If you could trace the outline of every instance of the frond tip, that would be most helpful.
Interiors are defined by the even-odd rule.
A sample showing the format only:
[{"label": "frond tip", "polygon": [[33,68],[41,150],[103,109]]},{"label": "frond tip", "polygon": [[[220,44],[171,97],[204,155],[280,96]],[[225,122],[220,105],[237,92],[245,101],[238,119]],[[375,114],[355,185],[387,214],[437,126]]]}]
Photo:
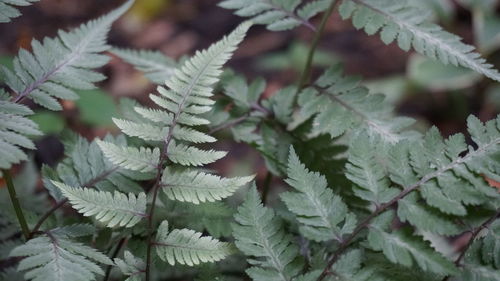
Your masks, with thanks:
[{"label": "frond tip", "polygon": [[364,28],[367,33],[371,35],[381,30],[381,38],[384,43],[388,44],[396,40],[399,47],[406,51],[413,47],[416,51],[433,59],[436,59],[445,64],[466,67],[484,75],[496,81],[500,81],[500,73],[476,52],[474,47],[463,43],[460,37],[447,32],[437,25],[428,22],[427,14],[414,6],[408,4],[408,0],[344,0],[339,9],[341,14],[344,19],[351,17],[355,27],[359,29]]},{"label": "frond tip", "polygon": [[12,18],[15,18],[20,16],[21,14],[17,8],[14,6],[26,6],[30,5],[35,2],[37,2],[40,0],[0,0],[0,23],[3,23],[10,22]]},{"label": "frond tip", "polygon": [[93,216],[99,221],[104,223],[109,227],[113,227],[117,226],[124,227],[131,227],[135,225],[148,215],[146,215],[146,194],[142,192],[137,196],[131,193],[126,195],[117,191],[113,193],[93,190],[89,188],[75,188],[59,182],[52,181],[53,184],[59,188],[64,196],[68,198],[73,207],[85,216]]},{"label": "frond tip", "polygon": [[232,253],[233,249],[230,244],[207,236],[202,237],[202,233],[187,229],[175,229],[169,232],[167,221],[163,221],[159,227],[157,237],[154,243],[158,256],[163,260],[174,266],[176,262],[190,266],[197,265],[201,263],[214,262],[221,260]]}]

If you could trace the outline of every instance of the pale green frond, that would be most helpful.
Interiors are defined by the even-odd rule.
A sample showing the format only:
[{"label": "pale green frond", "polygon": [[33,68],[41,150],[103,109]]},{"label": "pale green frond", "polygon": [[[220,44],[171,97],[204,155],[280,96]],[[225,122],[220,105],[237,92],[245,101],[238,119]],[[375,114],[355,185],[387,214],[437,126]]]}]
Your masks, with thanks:
[{"label": "pale green frond", "polygon": [[161,127],[149,124],[143,123],[138,123],[126,120],[115,118],[113,118],[113,121],[122,132],[130,136],[138,137],[144,140],[151,141],[162,141],[166,136],[169,129],[165,127]]},{"label": "pale green frond", "polygon": [[124,256],[123,260],[118,258],[114,258],[114,262],[124,275],[129,276],[125,281],[141,281],[142,277],[141,276],[145,270],[145,265],[144,261],[140,258],[136,257],[130,252],[126,250],[124,252]]},{"label": "pale green frond", "polygon": [[424,271],[432,272],[443,276],[449,274],[453,274],[457,272],[457,269],[451,261],[446,259],[436,252],[416,236],[412,236],[410,229],[401,229],[391,233],[386,232],[376,226],[372,226],[369,231],[368,238],[369,245],[375,250],[379,251],[383,251],[384,254],[391,262],[400,264],[409,267],[416,264]]},{"label": "pale green frond", "polygon": [[389,201],[397,195],[400,191],[399,189],[391,187],[391,184],[385,170],[377,158],[377,152],[374,148],[375,146],[367,134],[362,133],[354,137],[349,148],[349,153],[348,162],[346,165],[346,177],[354,183],[354,194],[360,198],[373,203],[378,206]]},{"label": "pale green frond", "polygon": [[101,149],[104,155],[114,164],[126,169],[143,172],[148,172],[155,171],[158,165],[160,157],[160,150],[157,148],[152,149],[143,147],[138,148],[134,147],[123,147],[106,141],[96,140],[97,143]]},{"label": "pale green frond", "polygon": [[[152,173],[140,173],[120,168],[119,166],[108,161],[95,140],[91,142],[84,138],[75,134],[69,133],[63,136],[64,152],[66,157],[59,163],[55,169],[48,166],[42,166],[42,173],[44,186],[56,201],[62,200],[62,195],[59,189],[52,184],[52,180],[62,182],[70,186],[93,187],[101,191],[119,191],[127,193],[131,192],[136,194],[144,190],[135,180],[145,180],[153,177]],[[119,146],[125,146],[127,145],[124,135],[115,137],[108,135],[103,140]]]},{"label": "pale green frond", "polygon": [[441,63],[469,68],[494,80],[500,81],[500,73],[476,52],[474,47],[463,43],[460,37],[445,31],[439,26],[428,21],[428,13],[420,9],[408,4],[408,0],[344,0],[339,9],[343,18],[352,18],[353,24],[358,29],[364,28],[369,35],[377,33],[380,29],[381,38],[384,43],[388,44],[396,40],[399,47],[406,51],[413,47],[416,51],[433,59],[439,60]]},{"label": "pale green frond", "polygon": [[300,93],[298,99],[300,109],[293,123],[290,127],[294,128],[313,117],[311,135],[315,136],[328,133],[332,138],[340,136],[351,130],[355,132],[364,131],[371,137],[379,139],[388,144],[393,144],[405,139],[414,138],[416,133],[405,130],[414,123],[414,119],[401,117],[393,118],[392,113],[392,107],[385,101],[385,97],[380,94],[370,94],[368,89],[360,85],[360,79],[356,77],[344,77],[341,65],[336,65],[325,72],[311,87],[307,88]]},{"label": "pale green frond", "polygon": [[38,0],[0,0],[0,23],[3,23],[10,22],[12,18],[16,18],[22,15],[16,7],[17,6],[27,6],[32,5],[30,4],[40,1]]},{"label": "pale green frond", "polygon": [[266,25],[269,30],[278,31],[293,29],[298,26],[303,25],[315,31],[315,28],[308,20],[317,14],[326,10],[331,3],[329,0],[319,0],[308,2],[307,4],[301,5],[302,0],[258,0],[254,1],[240,0],[224,0],[218,4],[221,8],[236,10],[234,13],[239,16],[246,17],[250,17],[252,21],[258,24]]},{"label": "pale green frond", "polygon": [[498,202],[499,196],[495,189],[491,188],[484,179],[483,175],[495,177],[496,172],[494,167],[498,165],[492,157],[500,151],[500,117],[484,124],[472,116],[468,118],[469,130],[478,148],[471,147],[468,148],[463,135],[459,134],[451,136],[445,140],[436,128],[429,130],[423,139],[410,142],[399,143],[390,150],[388,166],[391,179],[406,188],[413,186],[419,187],[420,194],[427,204],[444,213],[464,217],[467,213],[466,205],[482,205],[485,201]]},{"label": "pale green frond", "polygon": [[73,99],[78,97],[73,89],[94,89],[94,83],[103,80],[105,76],[91,70],[102,66],[108,62],[109,58],[101,53],[109,48],[105,41],[112,23],[130,7],[133,1],[129,0],[120,7],[106,15],[84,24],[70,32],[59,30],[57,38],[46,38],[41,42],[34,39],[31,44],[32,53],[22,49],[18,52],[18,56],[13,60],[14,72],[6,67],[1,68],[6,83],[16,95],[14,102],[18,102],[24,98],[29,97],[36,103],[52,110],[58,110],[62,109],[56,98]]},{"label": "pale green frond", "polygon": [[26,271],[25,276],[26,280],[41,281],[65,281],[69,280],[80,281],[88,281],[95,280],[96,275],[104,275],[104,271],[95,263],[97,262],[108,265],[113,265],[113,262],[105,255],[92,248],[70,240],[67,237],[49,233],[49,235],[44,235],[30,240],[23,245],[17,247],[12,251],[11,256],[16,257],[25,257],[19,262],[18,271]]},{"label": "pale green frond", "polygon": [[202,150],[195,147],[183,145],[184,144],[176,144],[175,142],[171,142],[168,148],[168,152],[167,157],[173,162],[185,166],[200,166],[212,163],[226,156],[227,152],[211,150]]},{"label": "pale green frond", "polygon": [[41,134],[36,123],[26,117],[27,116],[33,113],[28,107],[7,101],[0,100],[0,169],[9,169],[13,164],[17,164],[27,159],[27,155],[23,150],[23,148],[30,149],[34,149],[35,147],[34,143],[27,137],[30,136],[42,135]]},{"label": "pale green frond", "polygon": [[112,48],[110,51],[122,59],[131,64],[138,70],[144,73],[145,76],[151,81],[156,84],[163,84],[174,72],[176,66],[174,61],[160,52],[156,51],[144,50],[137,50],[116,48]]},{"label": "pale green frond", "polygon": [[168,168],[164,171],[161,183],[162,183],[162,189],[168,197],[169,199],[198,204],[201,202],[212,202],[221,200],[232,195],[236,190],[252,181],[254,176],[230,178],[222,178],[216,175],[208,174],[192,169],[174,169]]},{"label": "pale green frond", "polygon": [[397,212],[399,219],[403,222],[408,222],[421,230],[439,234],[442,235],[455,235],[461,233],[462,229],[458,225],[453,222],[453,217],[441,213],[431,207],[418,203],[418,197],[416,194],[412,194],[398,201],[398,208]]},{"label": "pale green frond", "polygon": [[159,227],[158,232],[154,245],[159,258],[173,266],[177,263],[192,266],[197,265],[201,263],[214,262],[221,260],[233,253],[233,249],[229,243],[223,242],[208,236],[202,236],[202,234],[188,229],[176,229],[169,231],[167,221],[163,221]]},{"label": "pale green frond", "polygon": [[292,237],[286,234],[280,219],[276,216],[273,210],[263,206],[255,186],[249,190],[244,202],[239,208],[235,218],[236,222],[233,226],[233,234],[236,240],[235,243],[239,250],[250,257],[249,261],[253,266],[246,271],[253,280],[258,281],[289,281],[302,270],[302,263],[298,262],[293,262],[299,253],[299,249],[292,241]]},{"label": "pale green frond", "polygon": [[301,233],[307,238],[317,241],[328,241],[334,239],[341,241],[343,240],[343,235],[351,233],[355,227],[356,219],[354,215],[348,211],[347,205],[343,202],[341,197],[334,194],[332,190],[328,188],[326,178],[318,173],[309,171],[300,161],[293,148],[291,148],[289,156],[287,173],[288,175],[287,183],[295,189],[295,192],[286,192],[281,194],[281,198],[285,203],[288,209],[297,216],[300,226]]},{"label": "pale green frond", "polygon": [[114,193],[94,190],[89,188],[75,188],[59,182],[53,182],[61,191],[64,196],[69,199],[69,201],[76,210],[85,216],[91,216],[110,227],[132,227],[146,217],[146,197],[145,193],[141,193],[137,196],[133,194],[126,194],[115,191]]}]

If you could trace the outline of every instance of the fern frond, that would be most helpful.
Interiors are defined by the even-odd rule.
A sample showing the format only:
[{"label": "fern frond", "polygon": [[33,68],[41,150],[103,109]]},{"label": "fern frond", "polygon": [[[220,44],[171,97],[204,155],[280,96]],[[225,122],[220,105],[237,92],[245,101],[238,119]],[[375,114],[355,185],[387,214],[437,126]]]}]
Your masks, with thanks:
[{"label": "fern frond", "polygon": [[143,147],[138,148],[132,147],[125,147],[119,146],[109,142],[98,140],[97,139],[97,143],[105,156],[113,163],[123,168],[143,172],[150,172],[155,171],[158,165],[159,160],[160,156],[160,150],[157,148],[152,149]]},{"label": "fern frond", "polygon": [[190,266],[197,265],[201,263],[212,262],[222,260],[233,252],[232,248],[229,243],[222,242],[207,236],[202,237],[202,234],[188,229],[175,229],[169,232],[167,221],[163,221],[159,227],[155,243],[156,251],[158,255],[162,260],[167,262],[172,265],[176,263],[183,264]]},{"label": "fern frond", "polygon": [[327,187],[327,182],[325,177],[317,173],[309,171],[300,161],[293,148],[290,151],[288,165],[288,179],[285,181],[298,192],[286,192],[281,194],[281,198],[285,203],[288,209],[297,216],[300,226],[301,233],[307,238],[318,241],[328,241],[334,239],[341,241],[343,240],[343,235],[351,233],[356,225],[356,218],[353,214],[349,212],[346,205],[339,196],[334,195],[333,191]]},{"label": "fern frond", "polygon": [[130,251],[124,251],[124,259],[115,258],[114,261],[117,267],[121,270],[124,275],[129,276],[125,281],[141,281],[142,279],[141,275],[145,270],[145,264],[143,260],[139,258],[134,256]]},{"label": "fern frond", "polygon": [[428,22],[428,14],[413,6],[408,4],[407,0],[402,1],[398,0],[344,0],[339,9],[343,19],[352,18],[353,24],[358,29],[364,28],[366,32],[371,35],[381,30],[381,37],[383,42],[388,44],[396,40],[400,48],[407,51],[412,47],[418,52],[431,58],[438,60],[443,63],[466,67],[484,75],[494,80],[500,81],[500,73],[490,64],[485,61],[478,53],[474,51],[474,47],[463,43],[460,37],[447,32],[437,25]]},{"label": "fern frond", "polygon": [[0,0],[0,23],[3,23],[10,22],[12,18],[20,17],[21,13],[19,11],[15,6],[27,6],[32,5],[30,4],[40,1],[38,0]]},{"label": "fern frond", "polygon": [[90,281],[95,279],[95,274],[104,275],[103,270],[95,263],[97,262],[108,265],[113,265],[113,263],[108,257],[94,249],[79,243],[70,240],[66,237],[50,233],[30,240],[23,245],[17,247],[12,251],[11,256],[16,257],[26,257],[19,262],[18,271],[26,271],[25,278],[29,280],[38,281],[65,281],[69,280],[82,281]]},{"label": "fern frond", "polygon": [[146,197],[145,193],[140,193],[137,197],[133,194],[126,194],[116,191],[113,193],[93,190],[86,188],[75,188],[59,182],[53,182],[61,191],[64,196],[68,198],[72,206],[79,212],[85,216],[92,216],[97,220],[104,223],[109,227],[132,227],[146,217]]},{"label": "fern frond", "polygon": [[236,190],[252,181],[254,176],[231,178],[222,178],[218,176],[201,172],[196,170],[186,169],[172,169],[167,167],[164,172],[161,182],[163,190],[169,199],[184,202],[190,202],[198,205],[201,202],[212,202],[223,199],[232,195]]},{"label": "fern frond", "polygon": [[359,85],[360,81],[355,77],[343,77],[341,65],[336,65],[326,71],[315,83],[312,87],[307,88],[301,92],[298,98],[300,109],[294,121],[294,127],[313,117],[313,122],[311,134],[315,136],[322,134],[328,134],[332,137],[337,137],[349,130],[360,131],[366,131],[368,135],[377,139],[382,139],[384,143],[393,144],[404,139],[415,137],[415,133],[410,131],[403,131],[414,123],[414,119],[400,117],[396,118],[392,117],[392,107],[384,101],[385,97],[380,94],[370,94],[367,88]]},{"label": "fern frond", "polygon": [[377,206],[382,204],[388,202],[398,194],[399,190],[390,186],[390,181],[386,174],[386,172],[377,161],[377,157],[376,150],[373,149],[374,145],[367,134],[362,133],[354,137],[350,145],[348,161],[349,161],[346,165],[346,177],[357,185],[354,186],[354,194],[362,199],[372,202]]},{"label": "fern frond", "polygon": [[235,245],[246,255],[253,258],[249,261],[253,266],[245,272],[255,281],[289,281],[301,271],[303,265],[299,262],[293,262],[298,255],[298,247],[292,242],[292,238],[286,234],[279,219],[275,215],[272,209],[265,208],[262,204],[255,186],[249,190],[244,202],[239,208],[235,218],[236,222],[233,226],[233,234],[236,240]]},{"label": "fern frond", "polygon": [[132,64],[136,69],[144,73],[145,76],[151,81],[156,84],[162,84],[174,74],[176,63],[171,59],[160,52],[156,51],[142,50],[122,49],[118,48],[112,48],[110,51],[128,63]]},{"label": "fern frond", "polygon": [[15,73],[6,67],[2,67],[1,71],[5,78],[5,82],[13,91],[16,95],[15,100],[17,102],[26,97],[32,98],[34,102],[52,110],[60,110],[61,106],[56,98],[67,99],[75,99],[79,96],[72,90],[77,89],[94,89],[94,83],[103,80],[104,76],[89,69],[101,67],[109,61],[107,56],[98,54],[110,48],[106,44],[106,37],[112,23],[129,8],[134,1],[130,0],[110,13],[97,19],[84,24],[71,32],[59,31],[57,38],[45,38],[42,43],[36,40],[32,41],[31,45],[33,53],[21,49],[13,62]]},{"label": "fern frond", "polygon": [[410,267],[414,264],[416,264],[425,271],[429,271],[441,275],[455,274],[457,270],[453,263],[434,251],[422,241],[411,235],[411,230],[407,228],[390,233],[386,232],[375,226],[371,226],[368,236],[368,241],[370,245],[375,250],[381,250],[384,254],[391,262]]},{"label": "fern frond", "polygon": [[26,136],[34,136],[43,134],[39,131],[37,123],[25,117],[34,113],[27,107],[23,105],[17,104],[7,101],[0,100],[0,169],[9,169],[13,164],[17,164],[27,159],[27,155],[21,148],[34,149],[35,147],[34,143]]},{"label": "fern frond", "polygon": [[[468,119],[468,129],[478,148],[467,147],[464,136],[460,134],[454,135],[445,140],[436,128],[430,129],[422,141],[405,142],[398,145],[390,151],[389,171],[392,180],[406,188],[410,186],[419,186],[420,194],[427,204],[444,213],[459,216],[467,215],[466,205],[478,205],[489,200],[498,201],[499,195],[495,189],[491,188],[484,179],[483,175],[495,177],[495,167],[499,164],[491,157],[500,151],[500,115],[496,120],[492,120],[484,124],[471,115]],[[414,216],[404,217],[411,223],[417,223]]]},{"label": "fern frond", "polygon": [[303,25],[315,31],[315,27],[308,21],[314,16],[326,10],[331,3],[329,0],[318,0],[312,1],[300,7],[302,0],[259,0],[255,1],[239,0],[223,0],[218,5],[223,8],[235,10],[236,15],[244,17],[251,17],[251,20],[257,24],[261,24],[266,25],[269,30],[275,31],[279,31],[292,29],[298,26]]},{"label": "fern frond", "polygon": [[[66,134],[63,138],[64,150],[66,158],[53,169],[47,166],[42,166],[42,175],[45,188],[48,189],[51,195],[56,201],[61,201],[63,197],[60,191],[56,186],[52,184],[52,181],[62,182],[70,186],[93,187],[100,191],[119,191],[127,193],[130,192],[137,194],[143,190],[135,180],[146,180],[153,176],[152,174],[145,174],[123,169],[116,165],[108,161],[99,147],[96,140],[89,142],[84,138],[75,134]],[[104,138],[104,140],[119,146],[127,146],[124,136],[113,137],[109,135]]]}]

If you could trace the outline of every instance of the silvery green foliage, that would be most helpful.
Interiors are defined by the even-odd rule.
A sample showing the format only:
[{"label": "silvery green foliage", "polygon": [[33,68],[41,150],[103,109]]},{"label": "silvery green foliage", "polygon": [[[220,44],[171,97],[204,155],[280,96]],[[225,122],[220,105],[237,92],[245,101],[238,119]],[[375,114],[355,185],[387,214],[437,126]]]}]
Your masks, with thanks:
[{"label": "silvery green foliage", "polygon": [[257,24],[261,24],[266,25],[268,29],[274,31],[289,30],[301,25],[304,25],[314,30],[314,26],[309,21],[311,18],[327,9],[331,2],[331,0],[314,0],[304,4],[302,0],[258,0],[254,1],[240,0],[224,0],[219,3],[219,6],[228,9],[236,10],[234,14],[244,17],[251,17],[251,20]]},{"label": "silvery green foliage", "polygon": [[142,192],[136,196],[132,193],[126,194],[115,191],[114,193],[102,191],[96,191],[88,188],[72,187],[59,182],[52,183],[59,188],[64,196],[68,198],[73,207],[85,216],[92,216],[109,227],[132,227],[146,217],[146,194]]},{"label": "silvery green foliage", "polygon": [[[228,36],[205,51],[199,52],[191,59],[185,62],[166,83],[169,89],[158,87],[159,95],[151,95],[151,99],[162,109],[153,109],[137,106],[133,109],[142,117],[142,122],[131,121],[122,119],[114,119],[115,124],[127,135],[158,143],[165,143],[165,149],[162,153],[172,162],[184,166],[200,166],[211,163],[225,156],[226,152],[210,150],[203,150],[190,145],[188,143],[208,143],[215,142],[214,138],[192,127],[207,124],[209,120],[196,116],[209,111],[214,102],[210,99],[213,90],[212,85],[218,81],[222,66],[230,57],[250,26],[250,23],[244,23]],[[249,182],[253,177],[224,179],[190,168],[185,168],[172,173],[167,168],[162,179],[162,187],[170,198],[194,203],[219,200],[231,195],[237,188]],[[161,159],[159,146],[152,149],[145,147],[136,148],[119,146],[105,141],[97,142],[106,156],[115,164],[127,169],[145,172],[156,170]]]},{"label": "silvery green foliage", "polygon": [[90,247],[78,242],[73,239],[91,234],[91,232],[82,231],[76,232],[63,229],[56,229],[53,231],[48,231],[45,235],[39,236],[30,240],[23,245],[17,247],[11,252],[11,256],[16,257],[25,257],[18,265],[18,271],[26,271],[24,276],[27,280],[42,281],[48,280],[61,281],[71,280],[80,281],[86,281],[95,280],[96,275],[104,275],[104,272],[98,264],[110,265],[114,264],[107,256]]},{"label": "silvery green foliage", "polygon": [[[133,0],[127,2],[117,9],[106,15],[82,25],[71,32],[59,31],[57,38],[44,38],[43,42],[34,39],[31,44],[33,52],[21,49],[13,61],[14,69],[12,70],[0,65],[0,73],[5,84],[9,86],[14,95],[10,100],[4,89],[0,89],[0,168],[6,169],[28,158],[22,149],[34,149],[34,143],[28,138],[32,136],[41,135],[37,125],[25,117],[33,113],[27,106],[17,104],[25,98],[31,98],[35,103],[52,110],[61,110],[62,108],[57,99],[64,99],[73,100],[79,98],[74,89],[94,89],[94,83],[106,78],[101,74],[90,70],[102,66],[108,62],[108,57],[100,53],[110,48],[106,43],[107,35],[113,22],[129,8]],[[0,19],[9,12],[12,7],[7,7],[6,3],[15,5],[27,4],[34,1],[0,1]]]},{"label": "silvery green foliage", "polygon": [[147,78],[154,83],[160,85],[164,83],[173,74],[177,64],[171,59],[160,52],[147,50],[134,50],[130,49],[112,48],[111,52],[133,66],[138,70],[144,73]]},{"label": "silvery green foliage", "polygon": [[3,23],[10,22],[12,18],[15,18],[20,16],[21,14],[17,8],[18,7],[31,5],[31,4],[40,1],[38,0],[0,0],[0,23]]},{"label": "silvery green foliage", "polygon": [[108,62],[109,58],[101,53],[109,49],[106,39],[112,23],[130,7],[133,1],[128,1],[124,4],[106,15],[84,24],[70,32],[59,30],[57,38],[44,38],[43,42],[34,39],[31,44],[33,52],[31,53],[23,49],[19,51],[18,56],[13,60],[14,71],[2,66],[1,70],[7,84],[15,94],[16,103],[24,98],[31,98],[35,103],[52,110],[61,110],[61,106],[56,98],[73,100],[79,97],[73,89],[94,89],[94,83],[104,80],[105,76],[91,70],[102,66]]},{"label": "silvery green foliage", "polygon": [[412,118],[392,117],[392,106],[384,101],[384,95],[369,93],[368,89],[360,85],[361,80],[357,77],[343,76],[343,70],[339,64],[327,70],[313,85],[305,89],[299,94],[298,101],[300,109],[295,118],[293,128],[313,117],[311,134],[315,136],[328,133],[331,137],[338,137],[352,130],[356,132],[362,131],[367,133],[371,138],[381,139],[383,143],[393,144],[402,140],[415,137],[416,133],[406,129],[415,122]]},{"label": "silvery green foliage", "polygon": [[174,229],[169,231],[167,221],[163,221],[159,227],[155,243],[156,251],[160,259],[172,265],[177,263],[192,266],[202,263],[220,261],[233,252],[231,245],[225,242],[221,242],[209,236],[202,236],[202,234],[189,229]]},{"label": "silvery green foliage", "polygon": [[0,169],[9,169],[13,164],[17,164],[28,159],[26,154],[22,149],[34,149],[35,147],[34,143],[29,138],[29,136],[36,136],[41,134],[36,123],[26,117],[34,113],[27,106],[14,103],[4,99],[5,95],[1,95],[0,98]]},{"label": "silvery green foliage", "polygon": [[124,251],[124,259],[116,258],[115,257],[114,262],[124,275],[129,277],[124,281],[142,281],[141,273],[145,270],[145,264],[143,260],[139,258],[134,256],[130,251]]},{"label": "silvery green foliage", "polygon": [[347,206],[339,196],[335,195],[329,187],[328,189],[326,178],[318,173],[309,171],[300,161],[293,147],[290,152],[288,164],[288,179],[285,181],[294,188],[294,192],[286,192],[281,194],[281,198],[285,203],[288,209],[297,216],[300,226],[300,231],[306,238],[317,241],[328,241],[334,239],[339,241],[343,241],[343,236],[351,233],[356,225],[356,219],[355,215],[349,212]]},{"label": "silvery green foliage", "polygon": [[399,47],[406,51],[413,47],[416,51],[433,59],[439,60],[441,63],[469,68],[494,80],[500,81],[500,73],[490,64],[485,61],[478,53],[474,51],[474,47],[461,42],[461,38],[453,34],[447,32],[437,25],[430,23],[428,19],[428,13],[408,4],[406,0],[402,1],[398,0],[344,0],[339,8],[340,13],[344,19],[351,18],[354,26],[359,29],[364,29],[366,33],[371,35],[380,31],[380,35],[383,42],[388,44],[396,40]]},{"label": "silvery green foliage", "polygon": [[291,235],[287,234],[280,219],[276,215],[273,210],[263,206],[256,187],[250,189],[243,204],[238,208],[238,212],[235,216],[236,223],[233,226],[233,234],[236,240],[235,244],[246,256],[250,257],[248,261],[252,266],[246,272],[253,280],[268,281],[276,281],[274,280],[286,281],[290,280],[302,270],[303,263],[298,260],[299,252],[299,248],[293,241]]},{"label": "silvery green foliage", "polygon": [[[192,144],[213,143],[215,138],[198,130],[196,126],[205,125],[210,122],[199,115],[210,111],[214,102],[211,98],[214,85],[219,79],[222,66],[229,60],[250,27],[251,22],[244,22],[230,34],[204,51],[198,52],[175,71],[164,83],[168,88],[158,87],[159,95],[150,95],[151,99],[161,108],[156,109],[139,106],[133,108],[136,114],[131,120],[114,118],[113,120],[123,133],[131,137],[137,137],[152,145],[137,147],[118,145],[105,140],[97,143],[109,161],[121,168],[138,172],[157,172],[158,188],[168,199],[197,204],[221,200],[231,195],[240,187],[251,181],[254,176],[224,179],[192,167],[211,163],[225,156],[226,152],[199,149]],[[192,266],[202,263],[218,261],[231,253],[230,245],[189,229],[178,229],[168,230],[168,221],[164,221],[158,229],[154,246],[159,257],[173,266],[177,263]],[[164,167],[167,159],[174,164]]]}]

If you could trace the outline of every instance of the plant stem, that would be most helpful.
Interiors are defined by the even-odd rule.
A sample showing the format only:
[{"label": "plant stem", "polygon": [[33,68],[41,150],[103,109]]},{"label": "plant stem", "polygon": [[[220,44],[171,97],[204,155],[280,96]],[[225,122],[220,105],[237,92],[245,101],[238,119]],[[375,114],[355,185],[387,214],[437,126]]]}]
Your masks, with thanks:
[{"label": "plant stem", "polygon": [[[489,225],[493,223],[496,219],[500,217],[500,210],[497,210],[497,211],[494,216],[491,217],[478,227],[474,229],[471,233],[471,236],[468,242],[465,246],[461,251],[459,256],[458,257],[454,262],[456,266],[460,266],[460,264],[463,258],[464,258],[467,251],[470,247],[476,238],[482,230],[489,227]],[[447,281],[453,276],[445,276],[442,281]]]},{"label": "plant stem", "polygon": [[265,178],[263,187],[262,192],[262,201],[265,206],[267,199],[270,190],[270,186],[272,181],[273,176],[271,172],[268,171]]},{"label": "plant stem", "polygon": [[[123,247],[124,246],[127,239],[128,238],[124,237],[118,242],[118,244],[113,253],[111,257],[111,260],[114,260],[118,255],[120,251]],[[109,265],[106,270],[105,277],[104,275],[103,281],[108,281],[109,277],[110,277],[113,266],[114,265]]]},{"label": "plant stem", "polygon": [[331,4],[327,10],[323,15],[320,25],[316,32],[310,47],[307,58],[306,64],[302,72],[298,85],[297,92],[301,91],[310,81],[310,78],[312,69],[312,65],[315,53],[329,18],[331,15],[338,0],[332,0]]},{"label": "plant stem", "polygon": [[24,236],[26,240],[28,240],[30,235],[30,231],[28,226],[24,215],[19,202],[15,189],[10,172],[11,171],[5,170],[3,172],[6,183],[12,204],[16,214],[16,216],[21,227],[23,235]]}]

